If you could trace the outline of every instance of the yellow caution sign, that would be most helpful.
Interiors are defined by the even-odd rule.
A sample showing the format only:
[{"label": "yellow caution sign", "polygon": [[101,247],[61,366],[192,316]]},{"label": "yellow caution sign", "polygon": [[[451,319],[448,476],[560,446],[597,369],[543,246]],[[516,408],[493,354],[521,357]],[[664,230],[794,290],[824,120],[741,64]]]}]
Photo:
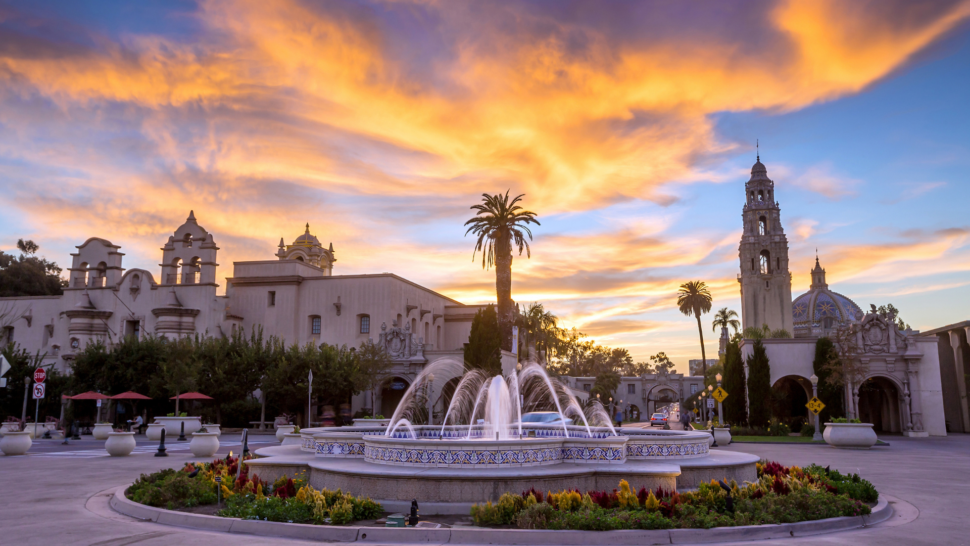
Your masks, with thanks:
[{"label": "yellow caution sign", "polygon": [[719,386],[717,389],[713,391],[712,395],[718,402],[722,402],[728,396],[728,392]]},{"label": "yellow caution sign", "polygon": [[820,401],[817,397],[813,397],[805,406],[814,414],[818,415],[824,408],[825,404]]}]

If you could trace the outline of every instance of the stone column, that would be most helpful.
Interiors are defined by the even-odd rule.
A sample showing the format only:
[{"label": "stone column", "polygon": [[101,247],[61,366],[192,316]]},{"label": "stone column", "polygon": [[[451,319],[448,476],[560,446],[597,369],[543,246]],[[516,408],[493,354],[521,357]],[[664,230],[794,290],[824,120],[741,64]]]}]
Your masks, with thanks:
[{"label": "stone column", "polygon": [[[960,334],[958,330],[953,330],[948,332],[954,356],[954,364],[957,386],[960,398],[961,414],[962,422],[964,431],[970,431],[970,408],[968,408],[968,399],[965,376],[965,371],[963,357],[963,350],[961,344]],[[970,334],[967,339],[970,340]]]},{"label": "stone column", "polygon": [[911,413],[913,424],[913,432],[921,432],[924,430],[922,420],[922,410],[920,394],[920,386],[918,376],[918,371],[916,368],[916,361],[913,359],[906,359],[912,409]]},{"label": "stone column", "polygon": [[911,411],[911,395],[909,387],[909,380],[903,380],[903,388],[901,409],[903,422],[903,432],[905,433],[912,430]]}]

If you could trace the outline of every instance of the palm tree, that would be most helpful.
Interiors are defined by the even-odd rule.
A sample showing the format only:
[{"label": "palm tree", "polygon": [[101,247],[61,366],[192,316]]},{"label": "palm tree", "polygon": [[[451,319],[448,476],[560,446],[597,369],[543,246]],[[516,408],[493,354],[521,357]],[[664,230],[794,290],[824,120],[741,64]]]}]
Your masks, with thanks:
[{"label": "palm tree", "polygon": [[519,312],[517,322],[525,336],[525,348],[531,347],[535,349],[537,358],[543,361],[543,355],[548,353],[549,346],[558,340],[558,318],[550,311],[545,311],[543,304],[538,302],[530,303],[524,312]]},{"label": "palm tree", "polygon": [[729,327],[733,329],[736,334],[739,330],[741,325],[736,312],[725,307],[719,310],[715,315],[713,323],[713,331],[717,332],[718,328],[727,328]]},{"label": "palm tree", "polygon": [[680,312],[687,316],[695,316],[699,332],[702,355],[702,362],[703,376],[706,378],[707,367],[706,362],[706,355],[703,338],[703,333],[701,323],[701,314],[711,311],[712,303],[712,297],[706,285],[703,281],[688,281],[679,287],[677,302]]},{"label": "palm tree", "polygon": [[478,236],[473,255],[473,262],[478,251],[483,251],[483,269],[495,266],[496,276],[497,308],[499,327],[502,334],[502,349],[510,351],[512,347],[512,328],[514,320],[514,307],[511,295],[511,282],[512,248],[513,244],[517,247],[520,256],[525,249],[528,257],[532,257],[526,235],[530,241],[533,235],[527,226],[528,223],[541,224],[535,219],[536,213],[524,210],[517,204],[524,194],[509,200],[509,191],[505,195],[499,194],[493,195],[483,194],[483,203],[469,207],[477,211],[476,215],[463,225],[470,226],[465,234],[473,233]]}]

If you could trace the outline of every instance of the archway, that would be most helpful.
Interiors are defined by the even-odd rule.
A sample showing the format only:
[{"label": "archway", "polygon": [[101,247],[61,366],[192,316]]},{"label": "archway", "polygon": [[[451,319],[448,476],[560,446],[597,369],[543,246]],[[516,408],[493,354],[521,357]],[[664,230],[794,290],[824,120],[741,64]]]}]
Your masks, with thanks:
[{"label": "archway", "polygon": [[860,386],[858,390],[859,395],[858,404],[859,417],[862,422],[872,423],[875,432],[892,433],[898,433],[902,431],[899,399],[899,390],[893,381],[885,377],[877,376],[866,379]]},{"label": "archway", "polygon": [[384,384],[381,391],[381,414],[386,418],[390,418],[396,409],[409,385],[408,379],[396,376],[388,379]]},{"label": "archway", "polygon": [[677,401],[678,401],[678,392],[668,385],[661,385],[653,388],[648,395],[648,417],[655,413],[658,409]]},{"label": "archway", "polygon": [[630,422],[637,422],[641,421],[642,417],[640,410],[638,406],[634,404],[630,404],[627,410],[627,420]]},{"label": "archway", "polygon": [[772,388],[770,404],[772,416],[791,427],[792,432],[799,432],[803,423],[807,422],[809,413],[806,405],[811,396],[811,385],[809,381],[799,376],[791,375],[780,378],[776,381]]}]

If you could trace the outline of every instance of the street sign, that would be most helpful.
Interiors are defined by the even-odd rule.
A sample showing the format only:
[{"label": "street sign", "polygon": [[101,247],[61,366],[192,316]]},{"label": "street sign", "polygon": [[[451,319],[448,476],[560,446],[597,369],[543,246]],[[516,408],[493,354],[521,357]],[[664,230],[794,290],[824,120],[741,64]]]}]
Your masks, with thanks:
[{"label": "street sign", "polygon": [[11,367],[3,355],[0,355],[0,376],[4,376],[10,369]]},{"label": "street sign", "polygon": [[102,405],[102,399],[97,399],[96,404],[96,405],[99,409]]},{"label": "street sign", "polygon": [[824,408],[825,404],[820,401],[817,397],[813,397],[805,406],[814,414],[818,415]]},{"label": "street sign", "polygon": [[714,400],[709,398],[708,400],[707,398],[707,408],[710,409],[714,409],[715,407],[715,402]]},{"label": "street sign", "polygon": [[37,368],[34,372],[33,376],[35,383],[43,383],[46,379],[46,371],[42,368]]},{"label": "street sign", "polygon": [[727,391],[720,387],[713,391],[712,395],[718,402],[722,402],[728,395]]},{"label": "street sign", "polygon": [[36,383],[33,387],[33,399],[38,400],[44,398],[45,394],[45,384],[41,383]]}]

